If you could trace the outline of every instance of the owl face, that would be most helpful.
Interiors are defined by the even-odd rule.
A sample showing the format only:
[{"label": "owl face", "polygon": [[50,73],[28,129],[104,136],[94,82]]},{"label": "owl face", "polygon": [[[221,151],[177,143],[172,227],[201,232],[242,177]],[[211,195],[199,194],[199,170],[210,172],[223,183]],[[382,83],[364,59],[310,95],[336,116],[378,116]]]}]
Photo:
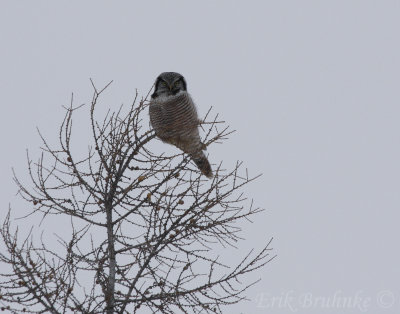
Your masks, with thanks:
[{"label": "owl face", "polygon": [[155,99],[161,96],[172,96],[177,94],[178,92],[187,90],[186,82],[184,78],[181,74],[174,72],[165,72],[160,74],[156,80],[155,85],[155,90],[153,94],[152,93],[152,98]]}]

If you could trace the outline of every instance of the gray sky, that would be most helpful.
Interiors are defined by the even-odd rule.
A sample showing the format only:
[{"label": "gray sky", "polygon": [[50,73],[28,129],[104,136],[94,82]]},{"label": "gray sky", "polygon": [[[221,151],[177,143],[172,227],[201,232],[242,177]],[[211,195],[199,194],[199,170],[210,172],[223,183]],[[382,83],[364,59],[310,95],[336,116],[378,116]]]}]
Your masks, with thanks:
[{"label": "gray sky", "polygon": [[[77,105],[91,99],[90,77],[99,85],[115,80],[105,99],[104,108],[131,102],[136,87],[141,95],[147,93],[157,75],[164,71],[178,71],[186,77],[189,90],[197,104],[200,114],[205,114],[210,105],[238,132],[222,146],[209,147],[210,160],[215,163],[223,160],[227,167],[242,159],[252,174],[263,173],[262,177],[246,190],[258,205],[268,209],[253,225],[243,224],[247,241],[242,243],[243,253],[249,247],[260,248],[269,237],[274,236],[273,246],[279,257],[257,274],[263,280],[247,293],[251,301],[232,307],[232,313],[363,313],[400,313],[400,254],[398,249],[400,209],[400,148],[399,144],[400,86],[400,1],[164,1],[52,1],[2,1],[0,5],[0,95],[1,99],[0,132],[2,147],[0,157],[1,181],[0,197],[3,216],[10,202],[16,212],[25,213],[26,205],[15,198],[16,189],[11,180],[11,166],[21,174],[25,173],[25,149],[29,148],[33,156],[38,157],[40,142],[35,129],[37,125],[50,141],[57,141],[57,129],[64,113],[61,106],[68,104],[73,91]],[[343,308],[344,297],[355,301]],[[332,304],[323,304],[330,298]]]}]

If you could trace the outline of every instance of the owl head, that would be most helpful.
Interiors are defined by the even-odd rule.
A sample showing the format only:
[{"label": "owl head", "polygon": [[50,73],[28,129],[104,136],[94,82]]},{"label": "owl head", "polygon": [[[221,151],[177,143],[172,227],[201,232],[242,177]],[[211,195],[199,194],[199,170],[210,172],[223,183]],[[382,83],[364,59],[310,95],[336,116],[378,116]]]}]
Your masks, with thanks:
[{"label": "owl head", "polygon": [[154,99],[161,96],[172,96],[177,94],[178,92],[187,90],[186,82],[184,78],[181,74],[174,72],[164,72],[159,75],[156,80],[155,85],[155,90],[151,97]]}]

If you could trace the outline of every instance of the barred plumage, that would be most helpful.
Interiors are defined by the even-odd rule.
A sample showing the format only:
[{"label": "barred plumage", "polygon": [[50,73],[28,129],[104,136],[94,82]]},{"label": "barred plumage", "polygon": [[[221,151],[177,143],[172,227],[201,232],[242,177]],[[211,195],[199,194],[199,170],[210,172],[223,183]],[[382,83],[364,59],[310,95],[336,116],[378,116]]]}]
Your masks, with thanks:
[{"label": "barred plumage", "polygon": [[203,145],[200,138],[198,129],[199,121],[195,105],[189,94],[186,92],[186,83],[182,75],[174,72],[164,72],[157,78],[155,86],[155,92],[153,93],[149,108],[150,120],[151,124],[155,131],[157,136],[163,141],[176,146],[189,155],[203,174],[210,178],[212,177],[212,172],[210,164],[203,152]]}]

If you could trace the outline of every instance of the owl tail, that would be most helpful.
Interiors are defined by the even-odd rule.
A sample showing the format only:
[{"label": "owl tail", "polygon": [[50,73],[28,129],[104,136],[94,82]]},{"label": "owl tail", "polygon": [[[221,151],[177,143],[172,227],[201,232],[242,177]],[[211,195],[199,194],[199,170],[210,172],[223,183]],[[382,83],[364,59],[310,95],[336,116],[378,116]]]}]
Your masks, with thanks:
[{"label": "owl tail", "polygon": [[207,158],[203,152],[201,150],[199,153],[193,154],[191,155],[192,159],[199,169],[206,177],[211,178],[213,177],[211,166]]}]

